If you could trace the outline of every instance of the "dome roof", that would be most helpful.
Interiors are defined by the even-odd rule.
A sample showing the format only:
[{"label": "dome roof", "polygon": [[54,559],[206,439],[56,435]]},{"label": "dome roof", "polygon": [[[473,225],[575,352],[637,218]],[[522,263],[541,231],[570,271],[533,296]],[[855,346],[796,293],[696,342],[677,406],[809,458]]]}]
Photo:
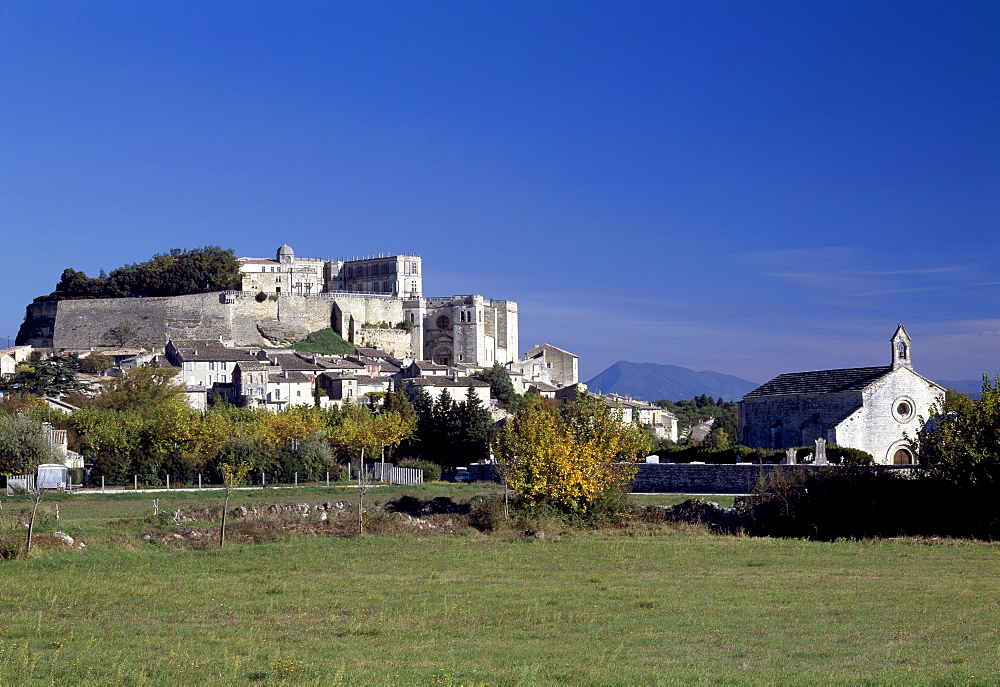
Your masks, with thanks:
[{"label": "dome roof", "polygon": [[289,261],[294,258],[294,252],[292,248],[286,244],[284,244],[278,248],[276,256],[277,261],[282,262]]}]

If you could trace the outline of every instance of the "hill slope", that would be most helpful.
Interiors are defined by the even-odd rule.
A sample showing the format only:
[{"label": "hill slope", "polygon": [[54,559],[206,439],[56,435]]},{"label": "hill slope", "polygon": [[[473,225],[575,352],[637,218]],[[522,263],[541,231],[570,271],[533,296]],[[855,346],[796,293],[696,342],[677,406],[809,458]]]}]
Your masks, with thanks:
[{"label": "hill slope", "polygon": [[590,391],[628,395],[640,400],[653,401],[662,399],[675,400],[689,399],[704,394],[716,398],[721,397],[725,400],[738,400],[759,385],[735,376],[709,371],[698,372],[680,366],[651,363],[634,363],[626,361],[619,361],[585,383]]},{"label": "hill slope", "polygon": [[951,381],[941,380],[934,380],[940,385],[968,395],[977,401],[981,398],[982,384],[982,380],[955,380]]}]

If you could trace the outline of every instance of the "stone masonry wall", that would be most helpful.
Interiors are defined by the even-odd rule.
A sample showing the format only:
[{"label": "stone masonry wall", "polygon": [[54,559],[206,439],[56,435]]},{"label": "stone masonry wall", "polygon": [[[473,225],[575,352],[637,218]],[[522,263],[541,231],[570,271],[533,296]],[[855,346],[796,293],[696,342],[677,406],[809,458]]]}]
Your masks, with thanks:
[{"label": "stone masonry wall", "polygon": [[[792,395],[770,398],[759,398],[744,399],[740,405],[740,443],[747,446],[769,448],[785,448],[808,445],[819,436],[833,442],[833,437],[827,436],[826,430],[831,429],[853,411],[862,406],[862,395],[857,392],[837,394]],[[781,425],[772,437],[772,426],[780,421]]]},{"label": "stone masonry wall", "polygon": [[718,465],[714,464],[698,465],[674,463],[650,464],[642,463],[630,488],[634,492],[707,494],[743,494],[752,492],[757,484],[762,474],[778,471],[799,471],[818,469],[810,465],[779,465],[746,463]]},{"label": "stone masonry wall", "polygon": [[144,345],[160,349],[168,340],[219,339],[241,345],[264,346],[285,345],[302,339],[311,332],[333,326],[344,338],[349,338],[365,322],[398,322],[404,319],[401,298],[321,294],[306,296],[281,295],[275,300],[257,301],[252,293],[225,294],[218,292],[161,298],[142,298],[75,300],[36,303],[29,306],[19,342],[43,348],[80,349],[105,346]]},{"label": "stone masonry wall", "polygon": [[[808,465],[785,465],[744,463],[740,464],[709,464],[703,465],[671,463],[651,464],[639,463],[637,474],[630,487],[630,492],[647,493],[719,494],[747,494],[753,491],[762,475],[784,472],[807,473],[814,470],[836,468]],[[489,464],[474,464],[469,466],[470,480],[475,481],[497,481],[494,465]],[[885,466],[869,468],[873,470],[893,469]]]},{"label": "stone masonry wall", "polygon": [[355,331],[356,345],[367,347],[377,347],[387,352],[398,359],[413,357],[411,351],[411,335],[407,331],[395,329],[361,328]]}]

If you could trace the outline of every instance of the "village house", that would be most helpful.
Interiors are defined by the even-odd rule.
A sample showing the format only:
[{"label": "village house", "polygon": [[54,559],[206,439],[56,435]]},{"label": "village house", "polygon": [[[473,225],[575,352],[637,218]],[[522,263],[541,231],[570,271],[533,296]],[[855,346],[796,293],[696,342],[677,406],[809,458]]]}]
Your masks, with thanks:
[{"label": "village house", "polygon": [[525,353],[524,360],[517,360],[510,363],[508,367],[511,372],[517,372],[523,375],[524,385],[529,388],[532,383],[542,383],[557,388],[561,388],[574,385],[579,382],[578,365],[579,356],[546,343],[534,347]]},{"label": "village house", "polygon": [[219,341],[211,340],[177,341],[170,340],[166,347],[166,355],[171,364],[179,367],[183,383],[188,386],[202,386],[209,389],[216,383],[227,384],[231,382],[236,363],[243,361],[254,361],[258,359],[255,349],[229,347]]},{"label": "village house", "polygon": [[317,384],[322,391],[326,393],[327,398],[340,404],[357,402],[358,394],[358,374],[346,374],[336,371],[327,371],[317,377]]},{"label": "village house", "polygon": [[15,374],[17,365],[28,360],[33,350],[32,346],[23,345],[0,350],[0,376],[11,376]]},{"label": "village house", "polygon": [[313,389],[313,380],[301,372],[284,370],[279,372],[269,372],[267,379],[267,385],[264,398],[264,406],[271,410],[281,410],[290,406],[314,404]]},{"label": "village house", "polygon": [[444,376],[409,378],[405,379],[406,388],[411,400],[415,400],[420,389],[424,390],[436,401],[446,390],[454,402],[460,402],[465,401],[470,387],[483,403],[487,407],[491,402],[490,385],[478,379],[466,378],[460,378],[456,379]]}]

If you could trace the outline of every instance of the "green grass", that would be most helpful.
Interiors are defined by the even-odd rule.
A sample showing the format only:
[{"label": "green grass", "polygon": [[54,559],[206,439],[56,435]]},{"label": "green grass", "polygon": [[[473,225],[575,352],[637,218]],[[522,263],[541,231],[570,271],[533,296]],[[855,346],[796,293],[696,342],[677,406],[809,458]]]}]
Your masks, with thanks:
[{"label": "green grass", "polygon": [[[276,543],[183,551],[139,538],[152,527],[149,495],[95,496],[47,498],[42,533],[60,529],[89,542],[84,550],[45,550],[37,557],[0,562],[4,609],[0,617],[0,683],[115,684],[445,684],[892,683],[995,684],[1000,678],[1000,597],[995,593],[999,546],[973,542],[872,541],[831,543],[715,536],[696,531],[649,528],[563,532],[553,525],[542,540],[509,533],[346,538],[296,536]],[[234,505],[354,500],[350,489],[239,492]],[[405,493],[461,499],[477,492],[477,485],[429,485],[420,489],[372,490],[367,498],[384,500]],[[221,495],[177,493],[159,497],[161,508],[220,505]],[[20,505],[10,498],[3,501],[5,515]],[[54,520],[50,509],[58,501],[62,519]]]},{"label": "green grass", "polygon": [[352,354],[356,351],[354,345],[344,339],[331,328],[327,328],[309,334],[306,339],[293,345],[293,350],[324,355],[343,355]]}]

